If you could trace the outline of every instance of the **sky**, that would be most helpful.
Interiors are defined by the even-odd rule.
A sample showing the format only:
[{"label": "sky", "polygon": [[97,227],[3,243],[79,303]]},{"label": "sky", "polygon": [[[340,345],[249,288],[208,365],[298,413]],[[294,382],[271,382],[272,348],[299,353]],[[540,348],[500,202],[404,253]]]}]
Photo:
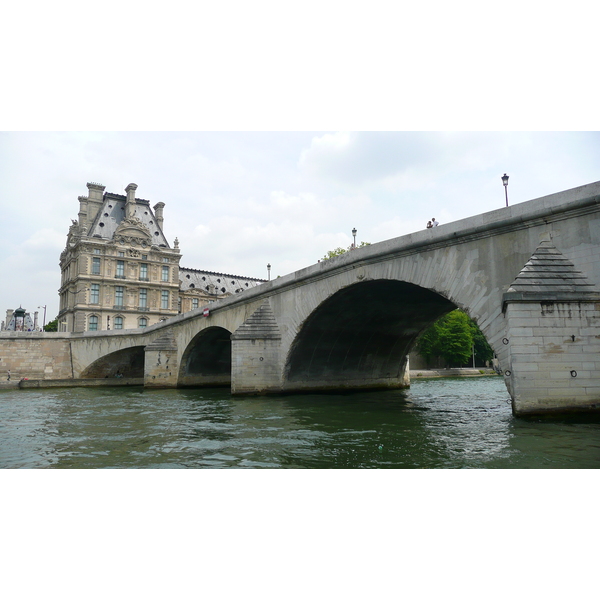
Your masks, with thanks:
[{"label": "sky", "polygon": [[0,209],[3,223],[0,245],[0,310],[46,306],[47,321],[58,312],[59,260],[70,222],[78,216],[78,196],[87,194],[86,182],[102,183],[109,192],[123,193],[129,182],[138,184],[137,197],[165,204],[164,231],[170,243],[179,238],[182,266],[256,278],[283,275],[315,263],[329,250],[350,245],[355,227],[358,242],[377,242],[422,229],[433,216],[443,224],[504,206],[503,173],[509,174],[509,202],[513,204],[599,180],[600,120],[589,74],[595,71],[594,20],[586,18],[587,5],[574,0],[568,11],[539,10],[538,2],[508,0],[501,13],[469,0],[449,4],[431,1],[393,11],[389,2],[374,0],[367,6],[330,0],[285,4],[263,1],[203,5],[202,11],[182,0],[174,0],[165,14],[137,1],[103,2],[102,10],[67,0],[57,8],[44,3],[7,7],[0,49],[5,57],[3,77],[5,93],[0,100]]},{"label": "sky", "polygon": [[32,312],[47,305],[47,322],[58,312],[59,260],[71,220],[78,218],[78,195],[87,195],[86,182],[102,183],[108,191],[123,194],[128,183],[137,183],[137,197],[164,204],[164,231],[171,246],[178,239],[184,267],[266,279],[269,265],[274,278],[316,263],[328,250],[352,244],[352,229],[357,228],[357,242],[378,242],[422,229],[433,216],[442,224],[503,207],[505,198],[501,175],[509,174],[509,204],[514,204],[600,180],[600,134],[596,132],[420,132],[405,131],[195,132],[59,132],[5,131],[0,133],[0,202],[4,230],[0,243],[0,277],[6,284],[1,293],[3,309],[23,307]]}]

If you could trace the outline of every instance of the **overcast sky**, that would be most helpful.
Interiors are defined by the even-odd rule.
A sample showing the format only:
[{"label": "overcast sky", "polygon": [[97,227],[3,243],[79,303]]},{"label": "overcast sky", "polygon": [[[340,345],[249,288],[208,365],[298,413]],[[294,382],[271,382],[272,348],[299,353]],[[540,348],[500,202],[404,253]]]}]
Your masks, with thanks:
[{"label": "overcast sky", "polygon": [[422,229],[433,216],[443,224],[502,207],[505,203],[501,174],[509,174],[509,202],[513,204],[600,180],[600,134],[580,132],[535,133],[373,132],[308,132],[290,133],[210,132],[98,133],[0,132],[0,201],[3,225],[0,259],[0,278],[7,283],[2,290],[2,309],[22,306],[30,311],[47,304],[48,320],[57,315],[60,274],[58,263],[71,219],[77,219],[79,195],[87,195],[86,182],[101,182],[109,192],[122,193],[130,182],[138,184],[137,196],[152,202],[164,202],[164,231],[170,244],[179,238],[182,266],[266,279],[268,262],[272,265],[273,278],[313,264],[330,249],[351,244],[353,227],[358,230],[357,241],[377,242]]},{"label": "overcast sky", "polygon": [[353,226],[359,241],[376,242],[421,229],[432,216],[445,223],[504,206],[504,192],[500,177],[507,172],[511,205],[600,179],[600,137],[597,104],[590,73],[596,71],[595,20],[586,17],[587,5],[574,1],[567,11],[540,10],[535,2],[507,0],[501,11],[467,0],[452,4],[430,1],[397,9],[393,3],[374,0],[367,5],[328,1],[283,4],[263,1],[196,5],[174,0],[166,13],[135,1],[105,2],[101,10],[67,0],[57,8],[46,3],[7,6],[0,50],[5,55],[0,116],[0,275],[2,282],[0,309],[48,307],[48,320],[58,312],[59,260],[71,219],[77,219],[79,195],[87,194],[86,182],[102,183],[109,192],[123,193],[128,183],[137,183],[137,197],[165,203],[164,230],[170,243],[179,238],[183,266],[265,279],[269,262],[276,277],[314,263],[330,249],[351,244]]}]

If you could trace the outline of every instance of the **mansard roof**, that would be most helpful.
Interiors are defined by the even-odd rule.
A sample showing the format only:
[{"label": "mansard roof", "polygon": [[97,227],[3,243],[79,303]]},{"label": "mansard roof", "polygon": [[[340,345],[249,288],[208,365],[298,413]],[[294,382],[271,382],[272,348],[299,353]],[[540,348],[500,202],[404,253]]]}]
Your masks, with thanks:
[{"label": "mansard roof", "polygon": [[103,204],[92,224],[88,233],[89,236],[108,240],[118,241],[120,233],[127,237],[133,236],[146,239],[149,245],[155,245],[170,248],[162,230],[156,219],[148,200],[135,198],[135,212],[132,219],[125,219],[126,205],[127,196],[113,193],[105,193],[103,197]]},{"label": "mansard roof", "polygon": [[234,294],[261,284],[265,282],[265,280],[215,272],[179,267],[180,289],[183,291],[196,288],[204,291],[209,291],[209,287],[212,285],[215,293],[227,293]]}]

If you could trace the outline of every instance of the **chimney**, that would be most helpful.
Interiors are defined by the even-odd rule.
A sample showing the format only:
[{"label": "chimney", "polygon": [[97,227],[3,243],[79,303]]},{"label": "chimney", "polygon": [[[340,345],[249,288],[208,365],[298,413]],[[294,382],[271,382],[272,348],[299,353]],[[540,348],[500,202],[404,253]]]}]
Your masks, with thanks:
[{"label": "chimney", "polygon": [[156,220],[158,224],[162,231],[163,225],[163,209],[165,205],[163,202],[158,202],[153,208],[155,214]]},{"label": "chimney", "polygon": [[78,215],[79,225],[87,225],[88,203],[88,196],[79,196],[78,198],[80,206]]},{"label": "chimney", "polygon": [[80,203],[79,222],[80,226],[89,227],[95,218],[103,203],[103,194],[106,187],[97,183],[87,182],[88,196],[80,196],[79,199]]},{"label": "chimney", "polygon": [[134,183],[130,183],[126,188],[127,197],[126,204],[125,217],[128,218],[135,216],[135,205],[136,207],[135,199],[135,192],[138,186]]}]

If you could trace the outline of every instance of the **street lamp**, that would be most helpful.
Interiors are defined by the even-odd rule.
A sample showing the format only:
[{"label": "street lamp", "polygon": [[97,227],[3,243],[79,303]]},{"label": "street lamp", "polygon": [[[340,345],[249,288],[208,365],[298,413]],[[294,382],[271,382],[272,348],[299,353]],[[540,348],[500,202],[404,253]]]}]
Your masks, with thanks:
[{"label": "street lamp", "polygon": [[269,264],[267,264],[268,276],[268,280],[270,280],[271,265]]},{"label": "street lamp", "polygon": [[47,306],[45,305],[43,306],[38,306],[38,308],[42,308],[44,309],[43,324],[42,331],[44,331],[46,316],[46,312]]},{"label": "street lamp", "polygon": [[353,228],[352,233],[354,240],[353,244],[353,248],[356,248],[356,236],[357,232],[356,228]]},{"label": "street lamp", "polygon": [[506,205],[508,208],[508,202],[507,189],[509,177],[506,173],[501,178],[505,189]]}]

